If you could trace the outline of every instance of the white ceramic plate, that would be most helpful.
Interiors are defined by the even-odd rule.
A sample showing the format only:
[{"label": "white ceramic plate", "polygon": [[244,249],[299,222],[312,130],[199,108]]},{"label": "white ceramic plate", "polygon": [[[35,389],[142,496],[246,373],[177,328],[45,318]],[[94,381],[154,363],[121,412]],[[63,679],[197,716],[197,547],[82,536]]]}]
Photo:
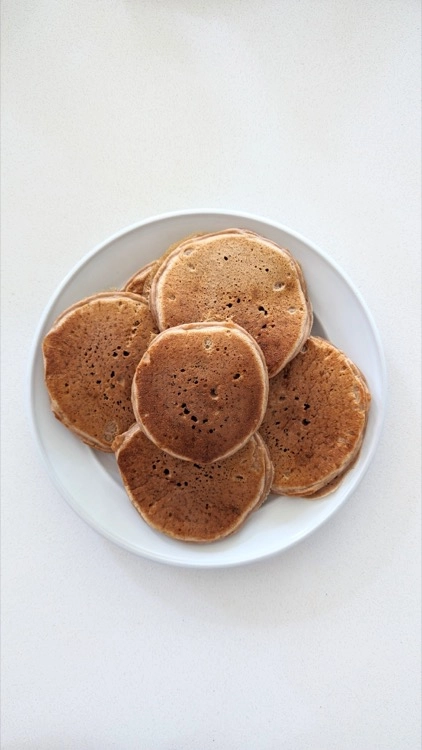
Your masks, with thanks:
[{"label": "white ceramic plate", "polygon": [[[37,331],[31,356],[30,379],[30,408],[35,436],[52,479],[71,506],[88,524],[113,542],[139,555],[165,563],[196,567],[223,567],[254,561],[281,551],[302,540],[326,521],[345,502],[362,478],[374,454],[382,426],[386,392],[385,362],[379,336],[371,315],[360,295],[338,266],[304,238],[280,225],[248,214],[217,211],[190,211],[164,215],[127,228],[92,251],[66,277],[47,306]],[[290,249],[302,265],[315,315],[314,332],[326,337],[354,360],[366,376],[373,397],[366,435],[358,462],[346,476],[338,490],[324,499],[315,501],[271,496],[257,512],[251,515],[239,532],[224,540],[207,545],[188,544],[167,538],[148,527],[133,508],[121,484],[113,455],[94,451],[82,443],[53,417],[44,383],[41,341],[57,316],[71,304],[93,293],[122,285],[137,269],[158,256],[172,243],[193,232],[215,231],[237,226],[251,229]]]}]

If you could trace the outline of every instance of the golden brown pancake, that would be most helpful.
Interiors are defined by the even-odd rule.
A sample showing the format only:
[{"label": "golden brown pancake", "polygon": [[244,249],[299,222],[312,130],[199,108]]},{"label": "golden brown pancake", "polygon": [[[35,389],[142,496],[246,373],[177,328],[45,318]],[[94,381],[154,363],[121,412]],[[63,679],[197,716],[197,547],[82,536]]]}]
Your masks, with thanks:
[{"label": "golden brown pancake", "polygon": [[151,343],[136,369],[132,389],[132,404],[136,420],[149,438],[160,448],[179,458],[205,464],[221,459],[239,450],[259,427],[265,413],[268,395],[268,376],[262,352],[251,335],[235,323],[209,322],[187,324],[171,328],[159,334]]},{"label": "golden brown pancake", "polygon": [[50,396],[52,411],[59,420],[90,446],[111,453],[111,443],[117,435],[127,430],[135,420],[131,403],[131,389],[133,376],[138,363],[157,330],[147,304],[141,297],[125,292],[99,293],[80,301],[62,313],[44,338],[43,349],[46,385]]},{"label": "golden brown pancake", "polygon": [[150,306],[160,330],[184,323],[200,320],[232,320],[248,330],[262,348],[267,364],[269,376],[275,376],[300,349],[309,334],[312,323],[312,312],[301,269],[290,253],[273,242],[247,230],[229,229],[224,231],[183,240],[175,246],[160,264],[152,280],[150,295]]},{"label": "golden brown pancake", "polygon": [[319,491],[345,472],[359,452],[365,429],[370,400],[370,395],[364,380],[356,366],[339,350],[329,342],[317,337],[310,337],[301,351],[270,383],[268,406],[260,431],[268,446],[275,470],[273,491],[279,494],[318,496]]},{"label": "golden brown pancake", "polygon": [[251,512],[260,506],[267,496],[272,477],[272,468],[267,449],[258,432],[235,454],[221,461],[205,465],[180,460],[161,450],[145,436],[138,425],[134,425],[127,433],[117,438],[114,445],[118,465],[124,486],[132,503],[142,517],[151,527],[176,539],[192,542],[211,542],[222,538],[238,530]]}]

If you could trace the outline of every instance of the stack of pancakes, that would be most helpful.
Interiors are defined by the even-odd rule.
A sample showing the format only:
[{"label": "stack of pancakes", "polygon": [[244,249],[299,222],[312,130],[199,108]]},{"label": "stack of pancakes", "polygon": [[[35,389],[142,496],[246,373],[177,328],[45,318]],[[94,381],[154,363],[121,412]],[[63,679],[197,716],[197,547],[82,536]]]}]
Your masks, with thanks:
[{"label": "stack of pancakes", "polygon": [[371,398],[363,376],[352,361],[329,342],[311,335],[312,309],[301,268],[289,251],[248,230],[229,229],[211,234],[194,235],[175,243],[158,259],[136,272],[120,291],[98,293],[73,305],[61,314],[43,341],[45,379],[54,415],[90,447],[115,453],[123,484],[136,510],[151,527],[179,540],[201,542],[215,541],[236,531],[252,511],[260,507],[272,489],[276,494],[318,498],[334,490],[359,456]]}]

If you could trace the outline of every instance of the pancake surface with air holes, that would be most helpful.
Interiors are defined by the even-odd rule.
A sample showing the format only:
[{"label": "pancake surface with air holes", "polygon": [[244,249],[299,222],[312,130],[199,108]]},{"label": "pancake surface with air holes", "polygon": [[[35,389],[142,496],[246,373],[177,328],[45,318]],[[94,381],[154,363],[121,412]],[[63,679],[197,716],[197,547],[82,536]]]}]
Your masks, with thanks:
[{"label": "pancake surface with air holes", "polygon": [[127,430],[135,420],[131,402],[131,385],[136,366],[157,330],[147,304],[141,297],[129,293],[114,292],[110,293],[100,293],[80,301],[63,312],[57,319],[43,341],[43,350],[46,385],[49,393],[52,411],[61,422],[90,446],[111,453],[111,443],[117,435]]},{"label": "pancake surface with air holes", "polygon": [[272,481],[273,470],[265,444],[258,433],[249,439],[243,447],[233,455],[223,460],[205,465],[180,460],[161,450],[145,436],[137,424],[126,433],[116,438],[114,445],[118,466],[126,492],[137,511],[151,527],[176,539],[192,542],[213,542],[237,531],[252,511],[256,510],[266,498]]},{"label": "pancake surface with air holes", "polygon": [[262,352],[252,337],[245,330],[233,323],[208,322],[187,324],[171,328],[161,333],[153,340],[136,369],[132,387],[132,403],[136,420],[146,434],[158,447],[179,458],[200,463],[208,463],[227,456],[241,448],[261,424],[266,408],[268,396],[268,376]]},{"label": "pancake surface with air holes", "polygon": [[247,330],[255,339],[263,351],[270,377],[274,376],[300,349],[309,334],[312,323],[312,312],[301,268],[288,250],[281,248],[273,242],[250,231],[238,229],[228,229],[217,233],[187,238],[178,243],[164,256],[152,279],[150,294],[150,306],[160,330],[184,323],[202,320],[232,320]]},{"label": "pancake surface with air holes", "polygon": [[350,468],[360,449],[365,429],[370,402],[370,395],[363,377],[358,369],[346,355],[329,342],[317,337],[310,337],[300,352],[270,383],[268,406],[260,431],[268,446],[275,471],[272,491],[281,494],[319,497],[335,489],[344,473]]}]

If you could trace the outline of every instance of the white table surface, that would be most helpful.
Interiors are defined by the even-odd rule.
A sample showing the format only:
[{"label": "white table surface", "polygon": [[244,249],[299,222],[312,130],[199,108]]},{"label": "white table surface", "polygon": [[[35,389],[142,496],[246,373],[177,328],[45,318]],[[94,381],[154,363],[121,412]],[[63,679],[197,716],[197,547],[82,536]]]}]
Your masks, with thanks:
[{"label": "white table surface", "polygon": [[[420,667],[420,407],[419,312],[420,284],[419,3],[413,0],[262,0],[107,0],[3,0],[2,443],[2,629],[3,750],[209,750],[415,750],[419,749]],[[385,427],[375,459],[358,490],[330,522],[298,546],[271,559],[244,567],[213,571],[173,568],[132,556],[96,534],[67,505],[49,479],[30,434],[25,399],[25,378],[31,339],[47,299],[70,268],[95,245],[126,225],[165,211],[200,207],[238,209],[266,216],[297,230],[325,249],[352,277],[374,314],[384,342],[389,376],[389,400]]]}]

